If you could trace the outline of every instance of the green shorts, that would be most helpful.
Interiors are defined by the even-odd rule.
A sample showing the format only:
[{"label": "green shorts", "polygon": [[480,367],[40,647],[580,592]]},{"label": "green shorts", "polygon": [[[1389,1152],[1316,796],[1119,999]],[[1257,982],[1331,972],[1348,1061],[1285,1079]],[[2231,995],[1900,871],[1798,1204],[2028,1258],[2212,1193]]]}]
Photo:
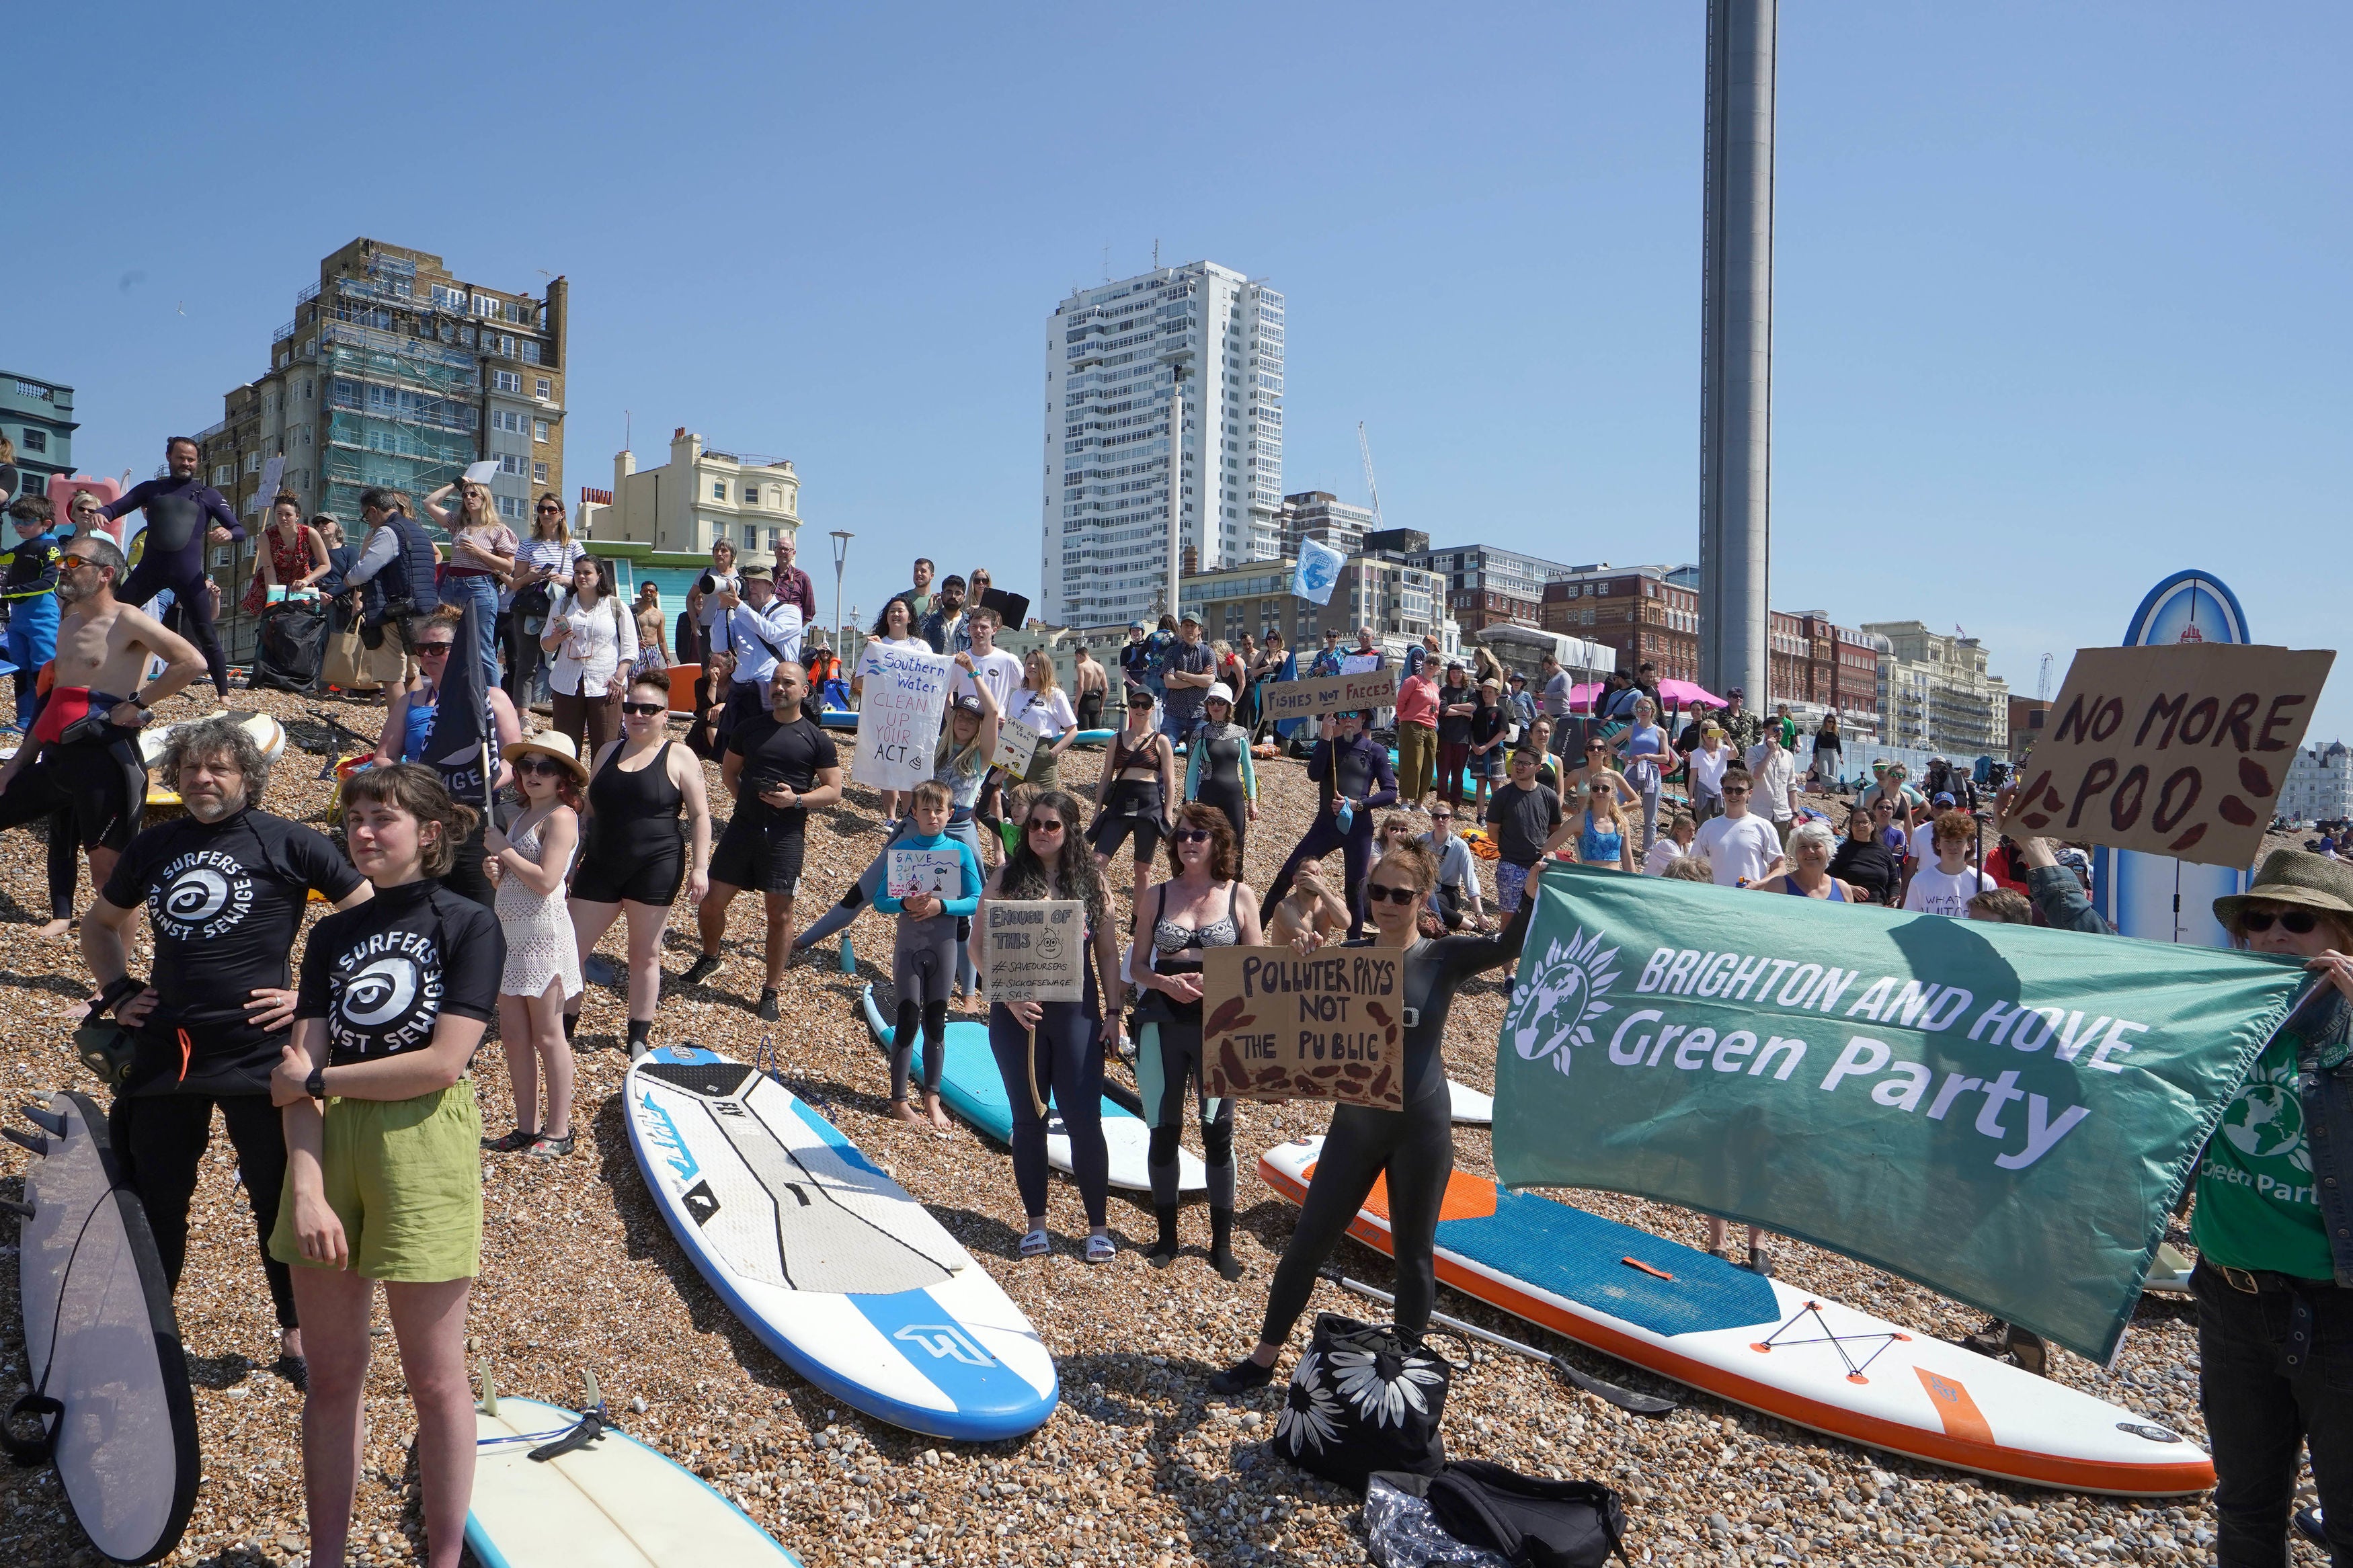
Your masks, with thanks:
[{"label": "green shorts", "polygon": [[[324,1195],[343,1226],[353,1271],[368,1279],[409,1283],[439,1282],[478,1276],[483,1227],[480,1143],[481,1126],[470,1077],[443,1089],[398,1102],[332,1098],[324,1113],[322,1162]],[[301,1256],[290,1195],[281,1203],[269,1247],[271,1256],[291,1267],[328,1267]]]}]

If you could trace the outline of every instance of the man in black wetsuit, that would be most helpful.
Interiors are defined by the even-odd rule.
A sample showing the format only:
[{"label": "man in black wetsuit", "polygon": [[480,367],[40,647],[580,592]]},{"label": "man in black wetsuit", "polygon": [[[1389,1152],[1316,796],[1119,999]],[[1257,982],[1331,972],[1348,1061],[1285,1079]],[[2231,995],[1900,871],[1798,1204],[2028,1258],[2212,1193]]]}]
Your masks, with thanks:
[{"label": "man in black wetsuit", "polygon": [[1325,721],[1325,737],[1318,742],[1309,760],[1308,777],[1320,786],[1320,809],[1316,819],[1289,858],[1261,903],[1270,910],[1280,904],[1301,864],[1310,859],[1320,860],[1336,848],[1344,852],[1345,893],[1351,913],[1350,938],[1360,934],[1364,920],[1363,888],[1372,861],[1375,827],[1371,808],[1392,805],[1398,798],[1394,771],[1388,751],[1365,732],[1371,714],[1361,710],[1339,713]]},{"label": "man in black wetsuit", "polygon": [[243,542],[247,535],[223,496],[199,481],[200,451],[194,438],[174,436],[166,444],[167,478],[145,480],[103,509],[103,516],[111,521],[135,510],[145,509],[147,519],[142,561],[115,595],[122,603],[139,606],[167,587],[174,592],[181,629],[204,657],[211,680],[225,702],[228,688],[226,658],[216,632],[205,567],[206,546]]},{"label": "man in black wetsuit", "polygon": [[[116,864],[82,925],[81,952],[101,993],[95,1012],[111,1010],[134,1037],[133,1064],[110,1110],[110,1135],[150,1219],[169,1288],[175,1289],[185,1258],[188,1211],[216,1104],[223,1114],[262,1245],[263,1268],[281,1332],[281,1370],[300,1384],[306,1373],[288,1268],[268,1256],[287,1159],[280,1116],[270,1101],[269,1079],[287,1042],[297,994],[290,986],[289,959],[312,889],[343,909],[365,900],[373,890],[322,834],[259,808],[270,767],[250,735],[227,717],[175,728],[165,745],[162,775],[183,797],[188,816],[140,833]],[[128,937],[142,905],[153,935],[152,980],[128,977]]]}]

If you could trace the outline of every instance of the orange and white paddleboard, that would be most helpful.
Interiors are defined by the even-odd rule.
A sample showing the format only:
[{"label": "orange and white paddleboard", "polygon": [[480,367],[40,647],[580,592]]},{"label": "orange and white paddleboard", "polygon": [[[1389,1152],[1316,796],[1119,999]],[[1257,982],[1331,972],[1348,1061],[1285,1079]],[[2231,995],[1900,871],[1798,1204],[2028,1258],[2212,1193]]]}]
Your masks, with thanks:
[{"label": "orange and white paddleboard", "polygon": [[[1439,1279],[1492,1306],[1667,1377],[1812,1430],[1968,1471],[2052,1488],[2128,1496],[2170,1496],[2202,1491],[2215,1483],[2205,1451],[2168,1428],[2104,1400],[1738,1268],[1717,1258],[1545,1197],[1500,1190],[1490,1180],[1455,1172],[1444,1199],[1435,1244]],[[1280,1145],[1261,1157],[1259,1174],[1282,1196],[1303,1202],[1323,1141],[1315,1137]],[[1391,1251],[1386,1186],[1377,1182],[1349,1232],[1385,1254]]]}]

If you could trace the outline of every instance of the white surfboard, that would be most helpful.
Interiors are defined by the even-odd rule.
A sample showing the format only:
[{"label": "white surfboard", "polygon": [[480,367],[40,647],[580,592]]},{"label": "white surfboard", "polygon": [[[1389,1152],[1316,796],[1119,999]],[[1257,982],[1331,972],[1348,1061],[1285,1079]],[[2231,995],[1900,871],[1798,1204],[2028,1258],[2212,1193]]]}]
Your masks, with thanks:
[{"label": "white surfboard", "polygon": [[[1499,1190],[1492,1181],[1456,1171],[1448,1185],[1436,1236],[1436,1269],[1440,1281],[1508,1312],[1653,1372],[1810,1429],[1954,1468],[2046,1487],[2130,1496],[2178,1496],[2211,1488],[2215,1474],[2206,1452],[2160,1424],[2089,1394],[1746,1270],[1704,1253],[1539,1195]],[[1324,1141],[1314,1137],[1277,1146],[1261,1158],[1259,1173],[1281,1196],[1303,1203]],[[1378,1250],[1391,1251],[1386,1188],[1377,1183],[1348,1231]]]},{"label": "white surfboard", "polygon": [[1492,1126],[1493,1118],[1493,1101],[1491,1096],[1455,1080],[1449,1079],[1451,1120],[1458,1123]]},{"label": "white surfboard", "polygon": [[168,737],[184,724],[224,718],[232,719],[254,739],[266,759],[274,763],[282,755],[289,740],[281,723],[268,713],[256,710],[215,710],[196,721],[184,721],[160,725],[150,725],[140,731],[139,743],[142,762],[152,770],[161,762]]},{"label": "white surfboard", "polygon": [[[946,1027],[941,1097],[948,1110],[1001,1145],[1009,1143],[1012,1123],[1010,1103],[988,1043],[986,1025],[951,1018]],[[1149,1130],[1134,1112],[1106,1095],[1101,1100],[1100,1116],[1107,1150],[1109,1184],[1126,1190],[1149,1192]],[[1072,1172],[1070,1138],[1060,1110],[1050,1108],[1047,1124],[1048,1162],[1052,1168],[1068,1175]],[[1179,1146],[1178,1185],[1180,1194],[1206,1191],[1206,1171],[1198,1154]],[[892,1030],[882,1019],[870,983],[861,995],[863,1014],[874,1043],[887,1053]],[[920,1071],[922,1046],[918,1043],[916,1063]]]},{"label": "white surfboard", "polygon": [[671,1459],[621,1431],[607,1427],[588,1445],[538,1461],[530,1454],[558,1443],[581,1424],[581,1414],[533,1400],[499,1394],[494,1405],[477,1405],[477,1467],[465,1541],[486,1568],[798,1568],[798,1560],[732,1502]]},{"label": "white surfboard", "polygon": [[633,1062],[623,1086],[632,1150],[658,1207],[692,1262],[747,1326],[798,1374],[856,1408],[908,1429],[955,1439],[987,1440],[1020,1436],[1045,1422],[1060,1399],[1055,1366],[1035,1330],[997,1284],[929,1212],[873,1164],[822,1116],[766,1074],[694,1046],[661,1047]]}]

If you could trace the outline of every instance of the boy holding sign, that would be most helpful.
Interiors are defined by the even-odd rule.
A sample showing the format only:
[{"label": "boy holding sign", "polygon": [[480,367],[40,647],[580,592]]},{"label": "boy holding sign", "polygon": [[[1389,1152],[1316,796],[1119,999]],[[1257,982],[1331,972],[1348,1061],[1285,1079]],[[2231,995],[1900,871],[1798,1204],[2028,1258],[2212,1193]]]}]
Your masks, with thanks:
[{"label": "boy holding sign", "polygon": [[[943,1131],[950,1126],[939,1097],[944,1057],[946,1009],[955,973],[956,923],[976,911],[982,883],[980,866],[970,846],[945,834],[954,797],[948,786],[934,778],[918,784],[913,794],[913,834],[892,847],[888,889],[875,903],[879,910],[899,916],[892,976],[896,994],[896,1023],[891,1055],[892,1115],[905,1122],[929,1121]],[[923,1113],[911,1108],[908,1096],[914,1038],[919,1019],[923,1037]],[[958,866],[955,897],[907,889],[934,885],[937,859],[952,856]]]}]

